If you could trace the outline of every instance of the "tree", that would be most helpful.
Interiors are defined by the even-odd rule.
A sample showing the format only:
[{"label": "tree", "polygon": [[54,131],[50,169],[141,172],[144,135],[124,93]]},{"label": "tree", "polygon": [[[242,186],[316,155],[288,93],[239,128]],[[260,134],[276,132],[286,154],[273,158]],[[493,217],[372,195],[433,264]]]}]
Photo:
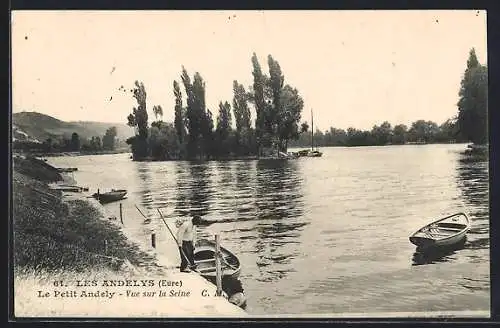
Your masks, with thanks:
[{"label": "tree", "polygon": [[90,144],[90,148],[95,151],[98,151],[102,149],[102,145],[100,137],[96,136],[93,136],[91,139]]},{"label": "tree", "polygon": [[234,80],[233,83],[233,91],[234,95],[233,100],[233,109],[235,118],[236,128],[237,131],[240,132],[251,127],[251,115],[250,110],[248,106],[248,96],[243,85]]},{"label": "tree", "polygon": [[217,137],[218,149],[220,149],[219,154],[226,155],[230,153],[231,148],[229,143],[229,139],[231,132],[232,119],[231,116],[231,106],[227,101],[223,104],[221,101],[219,104],[219,111],[217,119],[216,130]]},{"label": "tree", "polygon": [[439,132],[437,136],[436,137],[436,141],[438,142],[442,142],[457,141],[457,137],[459,137],[458,132],[458,126],[456,120],[457,119],[451,118],[443,122],[439,127]]},{"label": "tree", "polygon": [[157,121],[159,116],[160,120],[162,119],[163,115],[163,110],[161,106],[162,105],[157,105],[153,106],[153,112],[155,116],[155,117]]},{"label": "tree", "polygon": [[385,121],[379,126],[376,125],[373,127],[371,132],[374,140],[375,140],[376,145],[384,145],[388,144],[391,140],[392,134],[392,130],[391,125],[389,122]]},{"label": "tree", "polygon": [[210,157],[210,155],[214,153],[214,151],[217,147],[214,141],[214,129],[213,114],[208,108],[203,115],[202,125],[202,129],[203,147],[204,147],[203,152],[200,157],[206,156],[204,157]]},{"label": "tree", "polygon": [[240,154],[248,154],[250,150],[251,136],[251,116],[250,109],[248,105],[248,95],[243,85],[234,80],[233,83],[233,110],[235,119],[236,129],[236,137],[235,146]]},{"label": "tree", "polygon": [[488,72],[487,67],[479,64],[474,47],[470,51],[466,69],[461,83],[461,87],[459,92],[458,111],[458,124],[460,133],[465,139],[477,144],[484,144],[488,142],[487,121],[488,99]]},{"label": "tree", "polygon": [[151,156],[158,160],[166,160],[175,159],[179,158],[179,152],[180,150],[175,128],[173,124],[160,121],[158,121],[151,124],[151,128],[149,130],[149,138],[148,143],[151,149]]},{"label": "tree", "polygon": [[[266,117],[266,128],[267,132],[273,136],[281,134],[277,131],[280,123],[281,114],[286,114],[286,110],[281,106],[283,85],[284,85],[284,76],[282,72],[281,68],[278,62],[270,55],[268,55],[269,76],[268,83],[268,87],[270,91],[270,95],[272,100],[272,106],[267,106]],[[289,118],[283,118],[285,121]],[[293,92],[292,90],[288,90],[289,92]]]},{"label": "tree", "polygon": [[202,87],[198,79],[198,92],[196,95],[194,91],[194,86],[189,75],[183,65],[182,70],[181,78],[185,89],[187,100],[186,117],[188,132],[188,141],[187,148],[189,157],[195,157],[199,152],[199,142],[201,134],[203,117],[199,107],[199,101],[196,100],[196,96],[199,96],[200,87]]},{"label": "tree", "polygon": [[264,119],[266,107],[266,104],[264,96],[265,80],[262,70],[257,57],[256,53],[253,53],[251,60],[252,60],[253,69],[252,73],[253,77],[253,92],[250,100],[254,103],[256,112],[255,131],[257,142],[260,146],[261,141],[260,140],[262,136],[264,128]]},{"label": "tree", "polygon": [[205,83],[199,72],[195,72],[192,86],[193,94],[193,112],[199,121],[199,132],[196,137],[197,155],[202,158],[208,156],[208,153],[212,147],[213,143],[213,120],[211,111],[207,110],[205,99]]},{"label": "tree", "polygon": [[182,106],[182,94],[178,82],[174,80],[173,84],[175,100],[175,105],[174,112],[175,114],[174,123],[176,134],[180,144],[184,142],[186,132],[185,129],[185,124],[186,122],[184,110]]},{"label": "tree", "polygon": [[297,89],[290,86],[286,85],[280,93],[280,99],[278,103],[280,107],[276,115],[276,126],[278,137],[278,143],[280,151],[287,152],[288,142],[291,139],[297,140],[301,131],[307,130],[303,124],[302,130],[299,130],[299,122],[301,118],[301,113],[304,106],[304,102]]},{"label": "tree", "polygon": [[421,142],[425,143],[434,142],[435,138],[439,132],[439,127],[435,122],[422,120],[418,120],[413,122],[408,132],[408,139],[413,142]]},{"label": "tree", "polygon": [[399,124],[395,126],[393,130],[392,143],[395,144],[405,144],[407,139],[407,126],[403,124]]},{"label": "tree", "polygon": [[144,85],[135,80],[135,86],[133,90],[133,97],[137,100],[138,108],[134,107],[132,113],[128,117],[128,125],[136,128],[136,136],[132,138],[127,139],[127,143],[132,145],[132,151],[135,159],[145,158],[148,154],[148,146],[147,142],[148,134],[148,117],[146,100],[147,96]]},{"label": "tree", "polygon": [[105,150],[114,150],[115,148],[115,139],[117,135],[117,130],[114,126],[107,129],[102,139],[102,148]]},{"label": "tree", "polygon": [[229,136],[229,135],[231,128],[232,122],[231,111],[231,107],[230,105],[227,101],[223,104],[221,101],[219,104],[219,113],[217,119],[216,131],[220,135],[221,139],[222,140],[226,140]]},{"label": "tree", "polygon": [[329,131],[325,134],[329,141],[328,145],[337,146],[342,146],[346,145],[347,139],[347,133],[343,129],[339,129],[331,127]]},{"label": "tree", "polygon": [[71,147],[70,147],[72,151],[79,151],[81,146],[79,135],[75,132],[71,134]]}]

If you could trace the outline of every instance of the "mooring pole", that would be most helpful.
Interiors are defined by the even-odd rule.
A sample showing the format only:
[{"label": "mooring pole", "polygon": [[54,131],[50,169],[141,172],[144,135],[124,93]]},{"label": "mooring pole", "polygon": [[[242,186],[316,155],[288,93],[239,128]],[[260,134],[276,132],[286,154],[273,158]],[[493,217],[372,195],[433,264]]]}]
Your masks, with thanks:
[{"label": "mooring pole", "polygon": [[216,251],[215,254],[216,274],[216,284],[217,288],[216,293],[217,297],[222,295],[222,272],[221,268],[220,249],[220,245],[219,236],[217,233],[215,236]]},{"label": "mooring pole", "polygon": [[153,232],[151,235],[151,244],[153,248],[156,248],[156,234]]},{"label": "mooring pole", "polygon": [[122,208],[122,204],[121,201],[119,205],[120,213],[120,219],[122,226],[123,224],[123,217]]}]

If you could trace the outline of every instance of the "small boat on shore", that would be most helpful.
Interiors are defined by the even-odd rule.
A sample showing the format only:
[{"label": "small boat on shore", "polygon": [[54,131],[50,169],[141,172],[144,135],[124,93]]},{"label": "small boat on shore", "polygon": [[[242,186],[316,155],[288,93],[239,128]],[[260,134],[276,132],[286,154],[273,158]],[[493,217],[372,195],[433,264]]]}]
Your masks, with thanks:
[{"label": "small boat on shore", "polygon": [[[201,238],[197,243],[194,254],[194,258],[197,270],[200,274],[202,276],[206,278],[215,278],[216,274],[215,257],[215,253],[216,247],[215,242]],[[237,278],[241,271],[241,265],[239,259],[231,252],[220,245],[220,250],[222,254],[221,264],[222,272],[222,277],[230,277]]]},{"label": "small boat on shore", "polygon": [[87,191],[90,189],[87,187],[82,187],[74,185],[66,185],[60,184],[58,185],[52,186],[51,189],[66,192],[82,192]]},{"label": "small boat on shore", "polygon": [[425,249],[437,247],[450,246],[462,242],[466,237],[467,232],[470,230],[470,221],[465,213],[457,213],[435,221],[421,228],[409,237],[410,242],[417,246],[417,247]]},{"label": "small boat on shore", "polygon": [[127,190],[121,189],[117,190],[113,189],[109,192],[102,193],[98,192],[93,194],[92,196],[102,203],[109,203],[111,202],[120,200],[124,198],[127,193]]},{"label": "small boat on shore", "polygon": [[61,173],[67,173],[74,172],[78,170],[78,168],[57,168],[57,171]]}]

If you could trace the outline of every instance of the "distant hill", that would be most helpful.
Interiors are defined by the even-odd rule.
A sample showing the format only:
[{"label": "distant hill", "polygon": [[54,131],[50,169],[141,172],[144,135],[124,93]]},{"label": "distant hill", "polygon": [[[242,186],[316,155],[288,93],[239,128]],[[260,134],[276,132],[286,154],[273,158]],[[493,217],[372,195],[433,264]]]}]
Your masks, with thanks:
[{"label": "distant hill", "polygon": [[89,139],[93,136],[98,136],[102,138],[108,128],[115,126],[117,130],[117,138],[122,140],[126,139],[134,134],[134,130],[125,124],[117,123],[111,123],[84,121],[72,122],[66,122],[47,115],[35,112],[20,112],[12,114],[12,122],[14,130],[23,132],[31,138],[43,141],[50,137],[57,138],[64,136],[70,138],[72,133],[76,132],[81,138]]}]

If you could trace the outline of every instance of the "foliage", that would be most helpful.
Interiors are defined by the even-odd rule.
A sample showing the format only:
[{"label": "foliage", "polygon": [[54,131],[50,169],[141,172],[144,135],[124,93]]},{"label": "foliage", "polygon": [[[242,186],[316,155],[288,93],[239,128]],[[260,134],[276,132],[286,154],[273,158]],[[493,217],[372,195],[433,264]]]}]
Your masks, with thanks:
[{"label": "foliage", "polygon": [[[173,80],[173,94],[175,102],[173,123],[163,122],[163,110],[160,105],[153,106],[153,112],[157,121],[147,126],[146,95],[143,84],[136,81],[134,95],[138,105],[129,116],[128,123],[136,128],[136,136],[128,139],[127,143],[132,146],[135,160],[150,156],[154,159],[164,160],[173,159],[196,159],[227,158],[235,156],[257,155],[270,149],[286,152],[289,146],[311,146],[312,140],[316,146],[362,146],[416,143],[459,142],[464,140],[464,134],[473,122],[477,126],[484,123],[486,119],[484,109],[487,99],[484,86],[487,79],[487,73],[471,55],[462,85],[459,115],[439,125],[431,121],[417,120],[408,127],[403,124],[398,124],[393,127],[387,120],[369,130],[361,130],[351,127],[345,130],[332,127],[324,132],[316,129],[313,140],[307,132],[310,128],[308,122],[301,122],[304,101],[298,90],[285,82],[285,76],[278,61],[269,54],[267,58],[268,76],[264,73],[255,53],[251,56],[253,83],[247,90],[236,80],[232,81],[233,94],[232,105],[226,101],[220,101],[217,112],[217,117],[213,117],[212,111],[206,106],[206,84],[200,73],[196,71],[191,78],[184,65],[180,74],[184,95],[179,82]],[[467,139],[482,140],[480,135],[468,134]],[[252,124],[250,105],[255,109],[254,128]]]},{"label": "foliage", "polygon": [[[316,130],[314,134],[314,142],[315,146],[367,146],[398,145],[410,143],[440,143],[461,142],[462,140],[457,138],[457,124],[455,119],[450,119],[439,126],[432,121],[418,120],[411,124],[410,129],[404,124],[397,124],[392,128],[390,123],[386,121],[379,125],[375,125],[370,131],[365,130],[361,130],[351,127],[345,130],[332,127],[328,130],[324,132]],[[290,145],[294,147],[311,147],[310,135],[300,135],[299,139],[290,141]]]},{"label": "foliage", "polygon": [[114,150],[115,148],[115,141],[117,133],[116,127],[110,127],[106,132],[102,139],[102,148],[105,150]]},{"label": "foliage", "polygon": [[173,84],[175,100],[175,105],[174,112],[175,114],[174,123],[178,140],[181,145],[184,141],[186,133],[185,127],[186,125],[186,121],[184,108],[182,106],[182,94],[178,82],[174,80]]},{"label": "foliage", "polygon": [[484,144],[488,142],[487,120],[488,102],[488,71],[487,67],[482,65],[478,62],[474,48],[473,47],[470,51],[466,69],[461,83],[461,87],[459,92],[458,111],[458,117],[459,131],[462,137],[467,140],[477,144]]},{"label": "foliage", "polygon": [[147,100],[147,94],[143,83],[141,82],[135,81],[135,86],[133,90],[133,96],[137,102],[138,107],[134,107],[131,114],[127,117],[129,126],[135,127],[136,131],[135,137],[129,138],[126,143],[135,143],[132,145],[133,155],[135,159],[142,159],[147,157],[149,152],[147,141],[148,135],[148,125]]},{"label": "foliage", "polygon": [[80,140],[79,135],[75,132],[73,132],[71,138],[70,147],[72,151],[79,151],[80,149]]},{"label": "foliage", "polygon": [[252,134],[251,123],[251,113],[248,104],[249,96],[243,85],[238,83],[235,79],[233,82],[233,109],[235,120],[236,128],[234,145],[235,151],[238,155],[247,155],[251,153]]},{"label": "foliage", "polygon": [[301,118],[301,113],[304,106],[304,102],[297,89],[287,84],[280,93],[279,108],[276,117],[276,123],[278,139],[278,143],[280,150],[286,152],[288,145],[288,141],[291,139],[295,140],[299,138],[300,133],[307,131],[307,123],[303,124],[299,131],[299,122]]},{"label": "foliage", "polygon": [[255,133],[257,142],[260,143],[263,135],[264,129],[265,118],[266,104],[264,96],[264,92],[266,81],[256,54],[254,52],[251,59],[253,68],[252,74],[253,76],[253,92],[249,92],[249,100],[254,104],[256,113],[255,128]]},{"label": "foliage", "polygon": [[216,135],[217,149],[216,148],[217,155],[228,155],[231,151],[231,146],[229,140],[232,131],[231,124],[232,126],[231,107],[227,101],[223,104],[221,101],[219,104],[219,111],[217,119],[216,132],[215,130]]}]

